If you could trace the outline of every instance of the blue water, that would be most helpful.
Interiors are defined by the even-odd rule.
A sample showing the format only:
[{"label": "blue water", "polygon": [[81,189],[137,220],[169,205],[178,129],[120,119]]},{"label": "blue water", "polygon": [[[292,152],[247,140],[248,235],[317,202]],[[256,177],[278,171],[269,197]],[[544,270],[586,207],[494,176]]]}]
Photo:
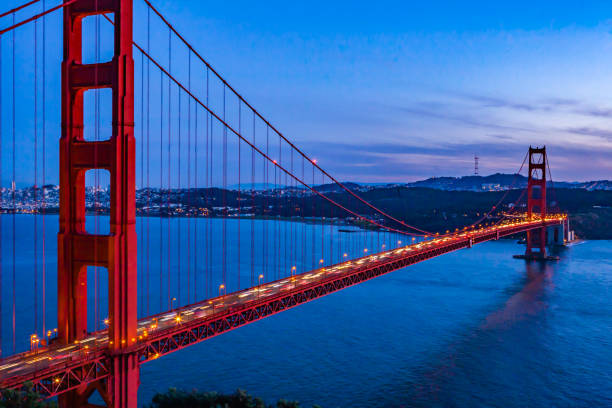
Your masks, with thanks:
[{"label": "blue water", "polygon": [[401,270],[340,292],[210,340],[142,367],[141,401],[149,400],[155,392],[171,386],[230,392],[239,387],[272,401],[278,398],[296,399],[307,405],[317,403],[324,407],[468,407],[477,406],[500,407],[579,407],[612,406],[612,241],[592,241],[571,247],[562,253],[560,261],[543,266],[513,259],[511,255],[523,249],[511,241],[487,243]]},{"label": "blue water", "polygon": [[[562,260],[542,266],[513,259],[512,255],[525,249],[511,240],[486,243],[400,270],[211,339],[142,366],[139,396],[142,405],[157,392],[171,387],[229,392],[242,388],[271,402],[280,398],[297,399],[305,406],[317,403],[323,407],[525,407],[577,407],[612,406],[612,241],[590,241],[570,247],[560,254]],[[32,311],[31,299],[25,295],[32,284],[26,273],[33,265],[32,246],[25,233],[31,226],[31,218],[17,219],[20,230],[17,240],[18,318],[27,321]],[[3,229],[3,350],[10,348],[7,301],[10,296],[10,240]],[[55,251],[54,234],[47,244]],[[330,228],[340,241],[347,238]],[[55,290],[55,281],[48,283],[50,293]],[[56,312],[47,310],[50,321]],[[3,228],[7,229],[7,218],[3,217]]]},{"label": "blue water", "polygon": [[[305,223],[279,220],[198,218],[150,218],[137,218],[136,230],[138,237],[138,316],[143,317],[220,295],[219,286],[224,283],[227,293],[256,285],[259,281],[258,276],[263,275],[262,283],[290,276],[293,265],[299,273],[342,261],[344,252],[350,258],[363,256],[363,248],[395,247],[399,239],[407,239],[393,234],[385,234],[362,230],[338,224]],[[57,247],[58,215],[37,216],[20,214],[0,215],[2,235],[0,241],[0,271],[2,287],[0,302],[0,345],[4,356],[29,349],[29,337],[34,333],[41,337],[43,332],[43,297],[46,303],[44,326],[45,331],[57,327]],[[108,316],[108,274],[105,268],[87,267],[87,311],[89,332],[104,328],[103,320]],[[87,232],[104,234],[109,232],[109,216],[87,216],[86,221]],[[43,295],[43,264],[46,291]],[[13,320],[15,321],[15,338],[13,343]],[[349,229],[355,232],[348,234],[340,231]],[[13,319],[13,294],[15,302]]]}]

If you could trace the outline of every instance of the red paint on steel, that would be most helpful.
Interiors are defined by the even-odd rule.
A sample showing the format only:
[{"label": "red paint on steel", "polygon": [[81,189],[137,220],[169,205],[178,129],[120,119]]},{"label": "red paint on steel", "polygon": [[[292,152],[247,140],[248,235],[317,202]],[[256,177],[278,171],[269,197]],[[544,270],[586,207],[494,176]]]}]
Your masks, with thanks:
[{"label": "red paint on steel", "polygon": [[[546,173],[547,167],[546,163],[547,159],[545,146],[540,148],[529,147],[529,168],[527,192],[527,215],[529,220],[534,219],[534,215],[542,219],[546,218],[547,211],[546,188]],[[527,232],[526,252],[526,256],[530,256],[546,257],[546,228],[540,228],[539,230]],[[539,251],[533,251],[536,247]]]},{"label": "red paint on steel", "polygon": [[[139,370],[135,354],[128,348],[135,343],[137,330],[136,277],[135,184],[135,142],[133,132],[134,113],[132,41],[132,0],[79,0],[64,8],[64,59],[62,63],[62,136],[60,140],[60,231],[58,235],[58,320],[59,338],[66,343],[77,341],[87,335],[87,266],[107,267],[109,279],[109,356],[106,367],[113,374],[95,387],[109,404],[116,408],[136,407]],[[110,175],[110,235],[88,234],[85,229],[85,174],[88,169],[107,169]],[[115,14],[114,37],[114,55],[112,61],[106,63],[82,64],[82,19],[87,16],[111,12]],[[85,141],[83,130],[83,95],[86,90],[102,87],[110,88],[112,92],[112,133],[109,140],[102,141]],[[94,389],[67,387],[59,400],[61,407],[84,406]]]}]

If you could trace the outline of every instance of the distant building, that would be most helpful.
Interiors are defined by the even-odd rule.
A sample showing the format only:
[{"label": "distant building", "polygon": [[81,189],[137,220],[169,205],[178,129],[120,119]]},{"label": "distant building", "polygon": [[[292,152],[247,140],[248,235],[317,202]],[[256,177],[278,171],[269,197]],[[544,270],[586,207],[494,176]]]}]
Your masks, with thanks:
[{"label": "distant building", "polygon": [[481,185],[481,189],[484,191],[500,191],[504,189],[499,183],[484,183]]}]

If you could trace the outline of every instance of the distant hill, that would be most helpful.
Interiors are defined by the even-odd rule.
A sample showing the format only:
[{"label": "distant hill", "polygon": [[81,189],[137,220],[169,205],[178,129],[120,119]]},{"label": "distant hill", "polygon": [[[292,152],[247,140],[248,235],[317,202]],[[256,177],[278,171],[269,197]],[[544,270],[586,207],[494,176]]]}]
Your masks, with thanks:
[{"label": "distant hill", "polygon": [[[527,177],[522,175],[497,173],[487,176],[440,177],[435,177],[424,180],[402,184],[410,188],[419,187],[450,191],[499,191],[511,189],[521,189],[526,187],[527,183]],[[591,191],[600,190],[612,190],[612,181],[608,180],[597,180],[599,181],[576,182],[553,182],[555,188],[582,189]]]},{"label": "distant hill", "polygon": [[[501,191],[511,189],[524,189],[527,184],[527,177],[521,175],[498,173],[486,176],[439,177],[435,177],[409,183],[374,183],[342,182],[346,187],[354,191],[365,191],[375,188],[390,188],[394,187],[423,188],[450,191]],[[582,182],[553,182],[555,188],[582,189],[590,191],[601,190],[612,190],[612,180],[597,180]],[[259,191],[279,189],[290,189],[301,190],[306,188],[301,185],[291,186],[271,183],[256,183],[252,185],[248,181],[240,184],[240,189],[245,190],[253,189]],[[341,187],[332,182],[313,186],[319,191],[323,193],[343,191]],[[228,185],[229,190],[238,190],[239,184]]]}]

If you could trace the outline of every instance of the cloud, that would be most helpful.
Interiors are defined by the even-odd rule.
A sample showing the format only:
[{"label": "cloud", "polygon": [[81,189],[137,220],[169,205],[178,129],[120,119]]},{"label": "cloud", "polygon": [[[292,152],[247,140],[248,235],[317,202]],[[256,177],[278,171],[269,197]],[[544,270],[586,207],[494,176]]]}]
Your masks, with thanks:
[{"label": "cloud", "polygon": [[490,134],[486,136],[488,136],[492,138],[501,140],[508,141],[514,140],[514,138],[512,136],[503,134]]},{"label": "cloud", "polygon": [[[403,143],[369,143],[365,142],[345,143],[325,142],[326,149],[317,155],[321,165],[328,169],[340,179],[361,182],[405,182],[435,176],[460,176],[470,174],[473,168],[473,156],[476,152],[481,159],[480,164],[482,174],[499,172],[510,173],[517,171],[527,151],[528,145],[519,141],[515,142],[501,140],[498,142],[436,145],[426,146]],[[554,179],[572,181],[610,178],[612,163],[609,159],[610,152],[589,145],[579,146],[565,146],[553,144],[547,146]],[[308,150],[313,150],[319,143],[312,141],[303,146]],[[582,163],[578,168],[575,163]]]},{"label": "cloud", "polygon": [[600,137],[609,141],[612,141],[612,130],[602,129],[590,127],[578,127],[576,128],[568,128],[564,130],[567,132],[580,135]]},{"label": "cloud", "polygon": [[513,110],[513,111],[533,113],[541,112],[556,113],[570,113],[583,116],[601,118],[612,118],[612,107],[604,106],[595,106],[589,101],[581,101],[577,99],[557,97],[541,98],[534,102],[529,103],[524,101],[518,102],[510,98],[471,93],[452,91],[443,91],[443,94],[456,98],[462,101],[472,102],[476,103],[479,107],[488,108]]},{"label": "cloud", "polygon": [[549,110],[549,107],[545,106],[514,101],[505,98],[482,95],[462,93],[452,93],[465,99],[471,101],[476,102],[483,107],[492,108],[505,108],[514,110],[532,112],[542,110]]},{"label": "cloud", "polygon": [[[489,121],[478,119],[470,114],[458,112],[452,113],[452,108],[447,105],[440,105],[437,109],[433,109],[425,104],[419,104],[419,106],[395,107],[405,113],[420,117],[427,117],[453,123],[457,123],[473,127],[507,131],[534,132],[535,129],[527,127],[506,125],[493,121]],[[480,118],[485,115],[479,115]]]},{"label": "cloud", "polygon": [[612,118],[612,108],[585,107],[578,109],[574,110],[575,113],[587,116],[603,118]]},{"label": "cloud", "polygon": [[575,106],[582,105],[580,104],[582,103],[575,99],[566,98],[553,97],[549,98],[543,99],[543,103],[545,103],[551,105],[560,107]]}]

